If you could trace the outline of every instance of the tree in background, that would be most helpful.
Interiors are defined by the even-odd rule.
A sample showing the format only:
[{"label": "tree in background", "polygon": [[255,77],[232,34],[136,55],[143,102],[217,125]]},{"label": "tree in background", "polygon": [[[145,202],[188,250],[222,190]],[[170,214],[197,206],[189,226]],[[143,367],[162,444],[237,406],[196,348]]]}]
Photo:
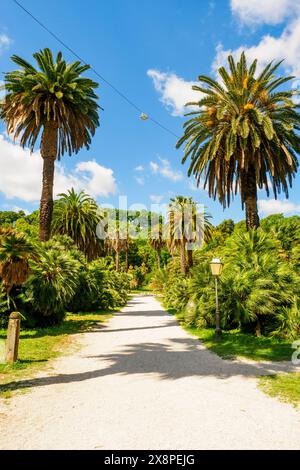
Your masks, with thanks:
[{"label": "tree in background", "polygon": [[158,224],[154,225],[149,231],[148,240],[151,247],[156,251],[157,259],[157,266],[160,271],[161,267],[161,252],[162,248],[166,245],[166,242],[164,236],[164,232],[163,219],[160,215],[159,218]]},{"label": "tree in background", "polygon": [[100,255],[101,249],[100,240],[98,240],[96,232],[97,225],[101,219],[97,204],[93,199],[82,191],[77,194],[72,187],[67,193],[60,194],[60,199],[55,202],[54,207],[52,226],[52,230],[53,234],[68,235],[74,242],[77,246],[86,256],[89,261],[95,259]]},{"label": "tree in background", "polygon": [[207,241],[210,239],[211,225],[209,221],[210,217],[205,211],[200,214],[196,203],[191,197],[177,196],[171,199],[169,206],[168,219],[169,243],[171,251],[179,249],[181,270],[183,274],[186,274],[193,265],[193,252],[195,245],[201,246],[203,241]]},{"label": "tree in background", "polygon": [[183,137],[177,142],[177,149],[184,144],[184,154],[183,163],[190,158],[188,175],[194,175],[199,186],[201,178],[205,174],[205,185],[208,189],[210,197],[218,198],[224,207],[229,206],[232,196],[240,190],[242,206],[246,208],[246,221],[247,229],[259,227],[259,220],[257,202],[257,187],[265,189],[269,196],[270,185],[276,198],[281,189],[288,198],[288,185],[292,186],[292,179],[297,170],[298,163],[297,156],[300,152],[300,137],[298,133],[300,126],[300,117],[297,111],[298,106],[292,100],[294,91],[277,91],[278,87],[294,78],[290,76],[275,78],[274,73],[282,62],[268,64],[256,78],[257,59],[248,67],[244,52],[237,63],[232,56],[228,57],[229,71],[220,66],[218,80],[205,76],[198,76],[200,84],[192,88],[199,93],[199,101],[187,104],[195,106],[196,110],[185,115],[192,116],[184,125],[185,129]]},{"label": "tree in background", "polygon": [[17,220],[26,216],[25,212],[22,210],[21,210],[17,212],[13,211],[0,211],[0,226],[5,226],[9,227],[10,226],[14,226]]},{"label": "tree in background", "polygon": [[83,147],[89,148],[92,138],[99,123],[97,97],[93,90],[99,85],[81,75],[91,67],[82,64],[78,61],[68,64],[59,51],[55,61],[50,50],[47,48],[33,55],[38,65],[38,69],[17,55],[12,56],[13,62],[19,66],[20,70],[8,72],[4,75],[5,88],[7,93],[1,107],[0,117],[6,121],[8,133],[14,135],[15,139],[20,138],[20,143],[23,147],[28,146],[32,152],[41,134],[40,152],[43,159],[43,177],[42,192],[40,204],[40,240],[45,241],[50,238],[53,206],[53,190],[55,161],[67,152],[68,154],[77,153]]},{"label": "tree in background", "polygon": [[118,273],[121,269],[120,258],[121,253],[128,251],[128,222],[120,220],[120,211],[116,209],[115,212],[115,218],[110,220],[107,229],[106,233],[105,246],[108,252],[113,252],[115,259],[115,268]]}]

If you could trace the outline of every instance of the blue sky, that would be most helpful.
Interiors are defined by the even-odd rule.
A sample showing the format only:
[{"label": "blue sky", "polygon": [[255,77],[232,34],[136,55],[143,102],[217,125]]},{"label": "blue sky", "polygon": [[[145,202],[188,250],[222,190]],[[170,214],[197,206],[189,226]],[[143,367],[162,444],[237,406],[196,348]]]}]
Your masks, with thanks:
[{"label": "blue sky", "polygon": [[[53,0],[50,5],[39,0],[20,0],[22,4],[58,35],[102,75],[119,89],[149,115],[180,136],[183,122],[183,104],[193,96],[191,86],[199,74],[214,74],[218,64],[223,63],[229,52],[238,53],[244,48],[250,59],[258,56],[261,66],[273,59],[287,58],[283,70],[300,76],[300,0],[166,0],[109,0]],[[230,208],[224,211],[217,201],[209,199],[205,190],[195,188],[192,180],[186,177],[186,167],[180,164],[182,153],[175,149],[176,138],[150,121],[141,121],[138,113],[108,86],[100,81],[100,103],[104,110],[101,114],[101,123],[89,152],[83,150],[76,156],[65,156],[57,168],[55,193],[60,192],[71,186],[88,191],[102,204],[117,204],[119,195],[127,195],[128,205],[137,204],[165,203],[176,194],[189,195],[206,205],[216,224],[227,217],[238,221],[243,217],[238,196]],[[0,129],[0,209],[22,208],[30,211],[38,207],[41,172],[41,160],[38,152],[31,156],[9,140],[2,125]],[[32,52],[48,46],[54,51],[62,50],[66,58],[72,62],[73,57],[10,0],[2,0],[0,24],[0,54],[1,72],[15,68],[9,59],[12,54],[18,54],[30,61]],[[282,211],[288,215],[300,213],[299,188],[299,177],[296,178],[289,200],[275,201],[259,191],[259,204],[261,215]]]}]

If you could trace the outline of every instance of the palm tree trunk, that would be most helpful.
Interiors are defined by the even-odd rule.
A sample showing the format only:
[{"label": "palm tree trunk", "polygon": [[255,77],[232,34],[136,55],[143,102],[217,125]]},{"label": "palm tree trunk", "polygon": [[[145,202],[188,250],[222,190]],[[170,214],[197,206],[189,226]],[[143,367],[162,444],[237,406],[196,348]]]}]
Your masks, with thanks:
[{"label": "palm tree trunk", "polygon": [[116,271],[120,272],[120,252],[119,248],[118,248],[115,253],[115,263]]},{"label": "palm tree trunk", "polygon": [[193,250],[189,249],[187,251],[187,259],[188,269],[192,268],[193,266]]},{"label": "palm tree trunk", "polygon": [[51,226],[53,207],[53,190],[54,178],[55,162],[57,154],[57,136],[58,130],[56,124],[50,122],[45,124],[41,141],[41,155],[43,159],[43,167],[42,190],[40,205],[40,222],[39,235],[41,241],[46,241],[50,239],[51,233]]},{"label": "palm tree trunk", "polygon": [[254,165],[249,165],[248,171],[245,176],[245,195],[246,217],[246,222],[247,230],[252,229],[258,228],[260,224],[259,225],[259,220],[257,202],[257,193],[256,174]]},{"label": "palm tree trunk", "polygon": [[157,262],[158,270],[162,269],[161,268],[161,251],[159,247],[156,251],[157,255]]},{"label": "palm tree trunk", "polygon": [[258,316],[257,319],[256,325],[255,329],[255,332],[257,337],[261,337],[261,324]]},{"label": "palm tree trunk", "polygon": [[126,242],[125,257],[125,266],[126,272],[128,272],[129,266],[129,259],[128,254],[129,256],[128,250],[129,252],[128,246],[128,242]]},{"label": "palm tree trunk", "polygon": [[183,274],[186,274],[187,270],[186,257],[185,248],[185,244],[186,243],[182,242],[180,244],[180,260],[181,270]]}]

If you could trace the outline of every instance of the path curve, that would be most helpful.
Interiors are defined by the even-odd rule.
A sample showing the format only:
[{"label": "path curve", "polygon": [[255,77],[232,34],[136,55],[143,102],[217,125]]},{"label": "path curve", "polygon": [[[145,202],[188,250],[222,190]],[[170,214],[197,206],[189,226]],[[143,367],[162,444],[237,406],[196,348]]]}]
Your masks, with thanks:
[{"label": "path curve", "polygon": [[59,358],[54,362],[51,370],[42,372],[35,378],[20,383],[25,388],[31,388],[30,393],[17,395],[7,402],[0,400],[0,449],[242,449],[298,449],[300,441],[300,412],[289,405],[267,396],[257,388],[255,376],[275,371],[276,366],[262,363],[258,364],[223,360],[200,345],[199,341],[188,335],[177,323],[175,319],[164,310],[153,296],[135,296],[122,311],[114,316],[105,327],[101,326],[79,336],[83,347],[72,355]]}]

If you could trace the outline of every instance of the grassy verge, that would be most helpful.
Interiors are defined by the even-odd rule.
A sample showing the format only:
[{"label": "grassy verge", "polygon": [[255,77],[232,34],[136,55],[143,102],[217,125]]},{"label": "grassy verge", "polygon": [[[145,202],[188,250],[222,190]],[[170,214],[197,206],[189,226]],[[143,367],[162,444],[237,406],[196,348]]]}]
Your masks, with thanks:
[{"label": "grassy verge", "polygon": [[154,292],[149,288],[147,287],[142,287],[137,289],[133,289],[129,292],[132,294],[150,294]]},{"label": "grassy verge", "polygon": [[[68,314],[63,322],[59,325],[47,328],[40,328],[29,330],[22,330],[20,334],[19,359],[17,363],[11,365],[0,363],[0,396],[9,397],[12,390],[5,385],[7,384],[26,377],[47,365],[48,361],[68,352],[74,344],[72,335],[85,331],[107,320],[111,316],[112,312],[108,311],[97,311],[93,313],[88,313]],[[4,344],[6,339],[7,331],[0,328],[0,353],[4,351]]]},{"label": "grassy verge", "polygon": [[291,403],[295,406],[300,405],[300,373],[291,373],[287,374],[280,374],[271,376],[267,376],[259,378],[259,385],[262,390],[270,396],[279,398],[282,401]]},{"label": "grassy verge", "polygon": [[[291,344],[287,342],[268,337],[262,337],[258,338],[250,334],[242,333],[238,330],[224,331],[222,337],[222,341],[216,341],[214,329],[199,329],[186,326],[183,321],[183,315],[173,310],[169,310],[170,314],[175,314],[182,327],[187,331],[198,338],[206,347],[225,359],[233,359],[238,357],[245,358],[257,361],[278,361],[285,360],[290,361],[292,353]],[[284,402],[290,403],[296,406],[300,406],[300,373],[289,373],[285,374],[278,374],[270,376],[259,377],[258,382],[259,386],[263,392]]]},{"label": "grassy verge", "polygon": [[269,337],[257,337],[254,335],[243,333],[238,330],[223,331],[222,337],[222,341],[216,341],[215,336],[214,329],[208,328],[199,329],[192,327],[188,327],[183,323],[181,314],[173,311],[169,312],[177,315],[176,316],[183,327],[189,332],[197,337],[204,343],[206,347],[225,359],[233,359],[239,357],[245,358],[257,361],[274,361],[291,360],[292,351],[290,343]]}]

